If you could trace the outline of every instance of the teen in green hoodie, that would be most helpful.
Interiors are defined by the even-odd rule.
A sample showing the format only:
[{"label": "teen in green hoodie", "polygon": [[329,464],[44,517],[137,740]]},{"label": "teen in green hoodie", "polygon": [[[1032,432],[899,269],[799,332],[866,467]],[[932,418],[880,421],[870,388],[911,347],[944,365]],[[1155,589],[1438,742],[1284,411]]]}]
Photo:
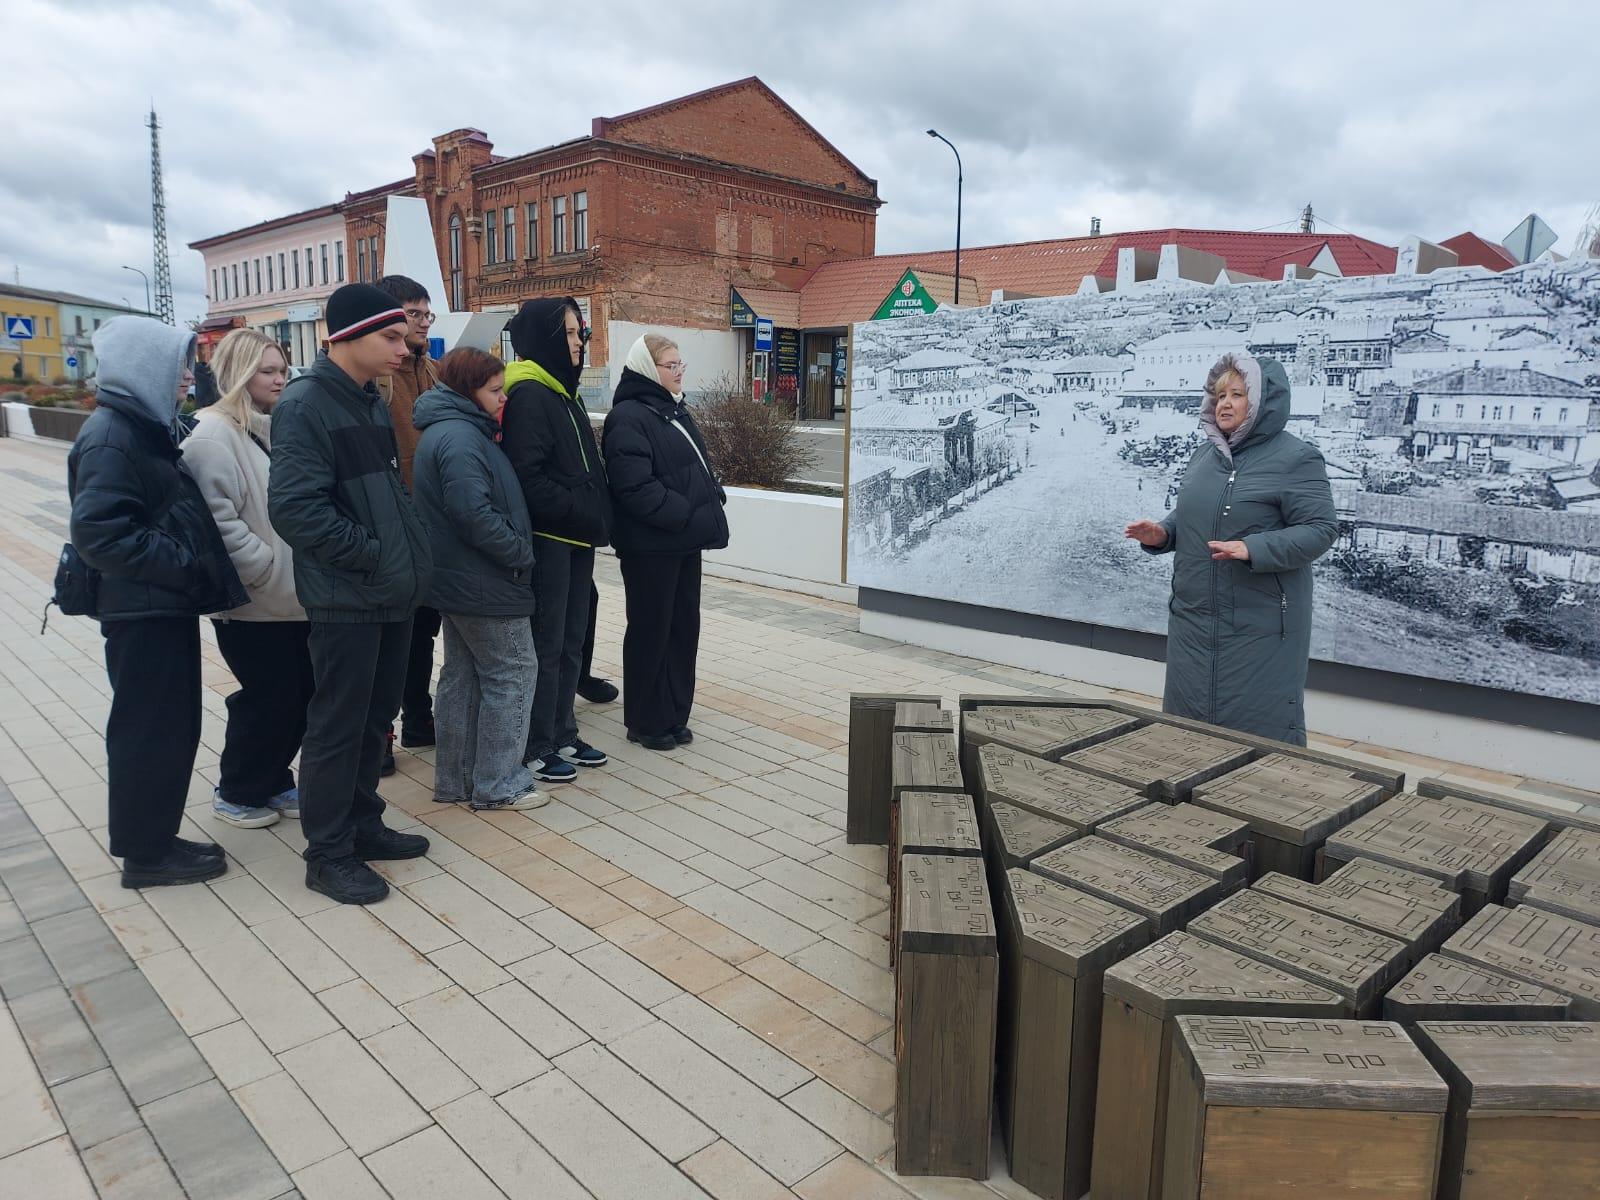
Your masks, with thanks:
[{"label": "teen in green hoodie", "polygon": [[527,745],[527,760],[537,777],[553,783],[575,779],[577,767],[603,765],[607,756],[579,738],[573,703],[581,671],[596,547],[610,543],[611,505],[602,463],[585,409],[577,397],[588,333],[575,300],[562,298],[527,301],[507,325],[517,359],[507,367],[502,445],[522,487],[532,523],[537,561],[534,576],[536,607],[533,624],[538,673]]}]

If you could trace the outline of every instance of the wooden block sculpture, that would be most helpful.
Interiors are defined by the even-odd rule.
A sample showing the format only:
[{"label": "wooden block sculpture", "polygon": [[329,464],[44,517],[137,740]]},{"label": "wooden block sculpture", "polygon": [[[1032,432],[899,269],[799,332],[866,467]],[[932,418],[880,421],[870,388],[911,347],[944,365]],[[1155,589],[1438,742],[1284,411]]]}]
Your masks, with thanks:
[{"label": "wooden block sculpture", "polygon": [[938,701],[902,700],[895,705],[894,726],[895,732],[925,732],[954,734],[956,730],[955,713],[942,707]]},{"label": "wooden block sculpture", "polygon": [[1324,875],[1359,856],[1433,877],[1463,896],[1463,917],[1469,917],[1487,902],[1503,902],[1511,878],[1540,849],[1547,825],[1539,819],[1454,797],[1432,799],[1412,793],[1401,793],[1330,836],[1322,849]]},{"label": "wooden block sculpture", "polygon": [[1446,941],[1442,954],[1480,964],[1565,995],[1571,1000],[1570,1016],[1587,1021],[1600,1020],[1600,927],[1577,921],[1527,906],[1510,909],[1488,904]]},{"label": "wooden block sculpture", "polygon": [[901,857],[899,946],[897,955],[895,1033],[896,1063],[895,1170],[902,1175],[951,1175],[983,1180],[988,1177],[998,994],[998,965],[996,927],[981,857],[908,855]]},{"label": "wooden block sculpture", "polygon": [[[892,757],[888,845],[898,845],[897,829],[901,796],[913,792],[965,793],[956,740],[952,733],[898,731],[892,734]],[[895,864],[890,861],[886,878],[892,881]]]},{"label": "wooden block sculpture", "polygon": [[1309,881],[1315,877],[1317,853],[1327,836],[1379,803],[1386,796],[1382,786],[1336,769],[1274,753],[1195,788],[1192,797],[1195,804],[1244,820],[1252,832],[1251,877],[1272,871]]},{"label": "wooden block sculpture", "polygon": [[1162,1185],[1165,1200],[1229,1197],[1238,1200],[1433,1200],[1438,1172],[1440,1139],[1449,1096],[1448,1087],[1398,1025],[1386,1022],[1262,1018],[1245,1016],[1177,1016]]},{"label": "wooden block sculpture", "polygon": [[1083,892],[1019,869],[1006,874],[1008,945],[1005,967],[1005,1034],[1001,1045],[1000,1092],[1003,1127],[1012,1179],[1048,1200],[1076,1200],[1088,1187],[1093,1136],[1104,968],[1148,941],[1147,922],[1137,914]]},{"label": "wooden block sculpture", "polygon": [[1254,750],[1225,738],[1164,724],[1152,724],[1063,757],[1064,764],[1134,788],[1150,799],[1174,803],[1188,799],[1195,786],[1241,767],[1254,756]]},{"label": "wooden block sculpture", "polygon": [[1512,879],[1508,887],[1508,898],[1511,903],[1533,905],[1554,913],[1593,924],[1600,924],[1600,834],[1576,828],[1569,828],[1562,831],[1521,870]]},{"label": "wooden block sculpture", "polygon": [[940,697],[854,693],[850,696],[846,836],[847,843],[887,845],[889,837],[889,811],[891,792],[891,745],[897,706],[903,702],[938,704]]},{"label": "wooden block sculpture", "polygon": [[1106,708],[984,704],[975,706],[963,713],[962,736],[964,761],[970,765],[977,748],[987,744],[994,744],[1049,760],[1058,760],[1061,756],[1133,730],[1142,722],[1137,718]]},{"label": "wooden block sculpture", "polygon": [[1224,895],[1228,887],[1222,881],[1153,854],[1092,835],[1075,840],[1034,859],[1030,870],[1138,913],[1149,921],[1152,935],[1158,937],[1184,925],[1192,916]]},{"label": "wooden block sculpture", "polygon": [[1432,953],[1423,957],[1386,995],[1383,1002],[1383,1018],[1411,1025],[1419,1021],[1560,1021],[1569,1018],[1570,998],[1543,986],[1510,976],[1481,964]]},{"label": "wooden block sculpture", "polygon": [[1186,802],[1173,805],[1153,803],[1100,825],[1097,835],[1126,846],[1137,848],[1219,879],[1231,888],[1244,884],[1249,870],[1244,855],[1248,846],[1249,830],[1247,823]]},{"label": "wooden block sculpture", "polygon": [[1427,952],[1437,949],[1460,924],[1460,896],[1424,876],[1412,876],[1421,887],[1398,886],[1393,880],[1394,868],[1381,867],[1358,858],[1318,885],[1274,872],[1261,876],[1254,888],[1312,910],[1330,915],[1407,943],[1411,950],[1405,962],[1408,967]]},{"label": "wooden block sculpture", "polygon": [[1178,1015],[1215,1014],[1334,1018],[1351,1015],[1352,1005],[1329,989],[1182,931],[1174,932],[1107,969],[1104,980],[1104,1000],[1090,1193],[1094,1200],[1160,1200],[1174,1019]]},{"label": "wooden block sculpture", "polygon": [[1144,805],[1145,799],[1133,789],[1049,761],[992,744],[978,748],[976,789],[984,806],[999,801],[1046,816],[1085,832]]},{"label": "wooden block sculpture", "polygon": [[892,964],[897,951],[899,915],[898,890],[900,877],[899,860],[904,854],[981,856],[981,842],[972,799],[968,795],[951,793],[907,792],[901,796],[895,844],[890,847],[891,919],[890,951]]},{"label": "wooden block sculpture", "polygon": [[1003,870],[1028,866],[1037,856],[1084,835],[1083,828],[1004,802],[997,801],[988,805],[985,812],[986,847]]},{"label": "wooden block sculpture", "polygon": [[1600,1191],[1600,1025],[1591,1023],[1497,1022],[1421,1022],[1414,1028],[1415,1039],[1450,1087],[1438,1192],[1439,1200],[1504,1200],[1508,1197],[1528,1197],[1540,1200],[1592,1200]]},{"label": "wooden block sculpture", "polygon": [[1409,950],[1408,944],[1325,914],[1314,912],[1270,894],[1252,889],[1236,893],[1190,921],[1188,931],[1327,987],[1350,1002],[1357,1017],[1365,1017],[1376,1012],[1384,992],[1404,974]]}]

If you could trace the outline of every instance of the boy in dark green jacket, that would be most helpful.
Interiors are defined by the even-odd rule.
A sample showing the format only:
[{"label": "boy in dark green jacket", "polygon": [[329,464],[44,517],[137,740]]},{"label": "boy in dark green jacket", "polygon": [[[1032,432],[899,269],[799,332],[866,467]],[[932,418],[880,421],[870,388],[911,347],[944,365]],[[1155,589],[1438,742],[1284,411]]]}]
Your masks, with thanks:
[{"label": "boy in dark green jacket", "polygon": [[412,615],[427,590],[432,567],[428,539],[401,478],[394,432],[373,380],[396,369],[407,354],[404,313],[391,297],[370,285],[352,284],[337,289],[327,301],[328,347],[307,374],[289,384],[274,414],[268,516],[295,553],[296,594],[308,612],[315,687],[301,753],[300,793],[308,887],[345,903],[367,904],[385,898],[389,886],[366,861],[420,857],[429,849],[427,838],[391,831],[380,820],[385,804],[376,792],[387,731],[399,709],[410,645]]}]

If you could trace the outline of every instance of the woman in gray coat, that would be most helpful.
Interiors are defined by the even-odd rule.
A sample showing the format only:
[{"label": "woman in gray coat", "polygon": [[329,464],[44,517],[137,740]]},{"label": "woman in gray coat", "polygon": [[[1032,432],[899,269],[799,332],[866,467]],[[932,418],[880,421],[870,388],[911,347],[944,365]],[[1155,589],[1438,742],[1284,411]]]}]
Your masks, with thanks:
[{"label": "woman in gray coat", "polygon": [[1312,563],[1332,546],[1338,526],[1323,458],[1314,447],[1285,432],[1290,410],[1289,381],[1280,363],[1239,353],[1224,356],[1209,372],[1199,425],[1209,442],[1194,453],[1184,473],[1173,510],[1161,521],[1139,520],[1125,530],[1150,553],[1174,553],[1163,711],[1298,745],[1306,744],[1304,700],[1312,615]]},{"label": "woman in gray coat", "polygon": [[486,351],[458,347],[437,364],[440,383],[417,398],[412,417],[420,435],[413,467],[416,506],[429,535],[435,570],[426,603],[441,613],[445,653],[435,704],[436,742],[435,801],[469,803],[478,810],[529,809],[546,803],[523,759],[537,669],[530,618],[534,610],[532,525],[513,465],[496,444],[504,398],[504,363]]}]

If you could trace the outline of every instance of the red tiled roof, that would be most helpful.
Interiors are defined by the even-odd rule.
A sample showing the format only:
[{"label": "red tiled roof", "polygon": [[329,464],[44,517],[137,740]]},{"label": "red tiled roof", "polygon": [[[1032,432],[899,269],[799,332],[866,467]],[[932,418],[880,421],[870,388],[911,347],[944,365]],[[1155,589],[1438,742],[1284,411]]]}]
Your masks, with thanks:
[{"label": "red tiled roof", "polygon": [[777,328],[801,328],[800,310],[801,306],[801,293],[779,288],[757,288],[735,285],[734,288],[757,315],[772,320]]},{"label": "red tiled roof", "polygon": [[1346,277],[1392,273],[1396,263],[1397,249],[1356,235],[1291,232],[1249,232],[1168,228],[1113,235],[1109,240],[1112,244],[1092,273],[1115,278],[1117,250],[1128,247],[1157,251],[1165,244],[1177,244],[1221,257],[1229,269],[1271,280],[1281,279],[1285,265],[1308,266],[1326,245]]},{"label": "red tiled roof", "polygon": [[1440,243],[1445,248],[1456,252],[1461,266],[1480,266],[1498,272],[1517,265],[1515,258],[1501,245],[1487,240],[1469,231],[1457,235]]}]

